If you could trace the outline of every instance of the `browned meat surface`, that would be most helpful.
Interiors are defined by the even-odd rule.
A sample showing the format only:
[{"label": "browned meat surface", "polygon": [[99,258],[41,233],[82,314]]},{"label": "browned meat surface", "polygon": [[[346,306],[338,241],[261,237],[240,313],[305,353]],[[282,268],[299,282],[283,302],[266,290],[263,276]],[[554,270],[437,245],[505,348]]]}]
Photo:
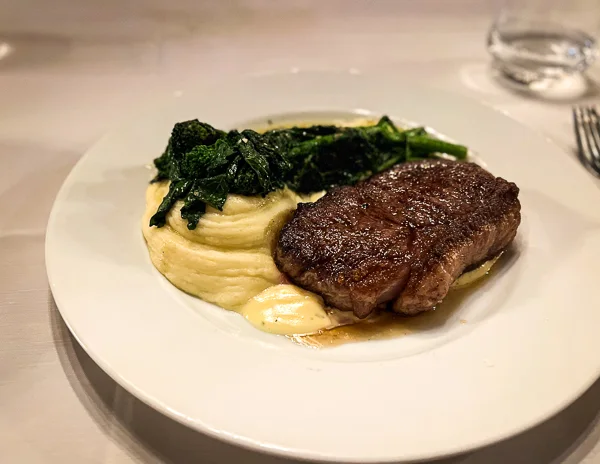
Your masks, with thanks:
[{"label": "browned meat surface", "polygon": [[431,309],[445,297],[452,283],[466,268],[496,255],[510,244],[515,236],[520,220],[519,188],[514,184],[496,177],[475,164],[446,161],[426,160],[402,164],[356,185],[334,189],[315,203],[299,205],[293,217],[282,229],[274,256],[279,269],[298,285],[321,295],[328,305],[344,310],[352,310],[358,317],[366,317],[378,307],[390,304],[398,313],[413,314]]}]

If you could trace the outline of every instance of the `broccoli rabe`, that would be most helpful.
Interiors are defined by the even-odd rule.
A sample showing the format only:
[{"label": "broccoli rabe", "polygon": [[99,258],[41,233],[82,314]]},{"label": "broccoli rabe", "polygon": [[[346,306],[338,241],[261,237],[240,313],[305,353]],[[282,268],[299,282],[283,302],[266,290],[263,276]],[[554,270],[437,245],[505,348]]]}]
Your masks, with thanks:
[{"label": "broccoli rabe", "polygon": [[164,153],[154,161],[158,171],[153,181],[170,180],[169,191],[151,220],[150,225],[159,227],[165,224],[166,216],[177,200],[184,200],[181,215],[188,223],[189,230],[195,228],[207,205],[222,210],[228,194],[263,195],[287,186],[300,193],[309,193],[328,189],[334,186],[352,184],[401,162],[429,157],[436,153],[446,153],[463,160],[467,154],[467,147],[442,141],[431,136],[422,128],[399,130],[388,117],[384,115],[376,125],[353,127],[340,127],[329,125],[317,125],[306,128],[275,129],[261,134],[251,130],[223,132],[197,120],[182,122],[175,125]]}]

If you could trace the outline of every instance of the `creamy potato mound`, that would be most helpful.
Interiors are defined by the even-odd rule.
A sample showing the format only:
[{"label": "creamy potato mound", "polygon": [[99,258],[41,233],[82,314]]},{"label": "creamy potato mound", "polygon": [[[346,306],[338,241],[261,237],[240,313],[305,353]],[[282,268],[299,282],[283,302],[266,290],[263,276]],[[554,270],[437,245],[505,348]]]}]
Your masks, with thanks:
[{"label": "creamy potato mound", "polygon": [[252,298],[270,286],[280,283],[280,275],[271,256],[277,234],[301,199],[298,195],[288,189],[273,192],[264,198],[229,195],[222,212],[209,207],[194,230],[189,230],[180,215],[181,201],[169,212],[165,226],[160,228],[148,226],[149,222],[168,190],[168,182],[149,184],[146,195],[146,209],[142,221],[142,229],[153,264],[168,280],[181,290],[227,309],[237,311]]}]

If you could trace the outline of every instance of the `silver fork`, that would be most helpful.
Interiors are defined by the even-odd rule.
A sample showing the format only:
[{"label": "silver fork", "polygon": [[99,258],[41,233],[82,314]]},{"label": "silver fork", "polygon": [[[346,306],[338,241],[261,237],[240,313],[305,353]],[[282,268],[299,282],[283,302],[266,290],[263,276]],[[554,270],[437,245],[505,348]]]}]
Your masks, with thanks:
[{"label": "silver fork", "polygon": [[574,126],[578,147],[578,154],[581,161],[585,166],[592,170],[598,175],[600,175],[600,118],[595,107],[591,106],[577,106],[573,108],[573,116]]}]

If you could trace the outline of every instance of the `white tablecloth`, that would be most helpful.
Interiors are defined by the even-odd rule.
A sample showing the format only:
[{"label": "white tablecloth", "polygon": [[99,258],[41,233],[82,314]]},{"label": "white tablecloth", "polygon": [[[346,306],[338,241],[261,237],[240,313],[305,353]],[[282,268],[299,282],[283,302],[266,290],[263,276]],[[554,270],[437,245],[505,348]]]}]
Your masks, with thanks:
[{"label": "white tablecloth", "polygon": [[[57,310],[47,284],[44,263],[44,237],[46,222],[55,194],[72,166],[91,144],[105,132],[148,105],[202,90],[203,82],[228,75],[332,69],[356,72],[397,72],[410,79],[467,94],[484,101],[552,139],[565,148],[565,157],[574,156],[569,100],[548,101],[508,91],[491,80],[484,37],[497,2],[472,0],[370,1],[275,1],[243,0],[200,3],[192,0],[142,1],[0,0],[0,40],[5,39],[13,49],[0,64],[0,463],[95,463],[110,464],[134,462],[280,463],[284,460],[238,449],[192,431],[160,415],[123,390],[95,365],[70,335]],[[553,419],[516,438],[446,462],[470,464],[537,463],[600,463],[600,382],[580,399]],[[593,84],[583,100],[594,100]]]}]

